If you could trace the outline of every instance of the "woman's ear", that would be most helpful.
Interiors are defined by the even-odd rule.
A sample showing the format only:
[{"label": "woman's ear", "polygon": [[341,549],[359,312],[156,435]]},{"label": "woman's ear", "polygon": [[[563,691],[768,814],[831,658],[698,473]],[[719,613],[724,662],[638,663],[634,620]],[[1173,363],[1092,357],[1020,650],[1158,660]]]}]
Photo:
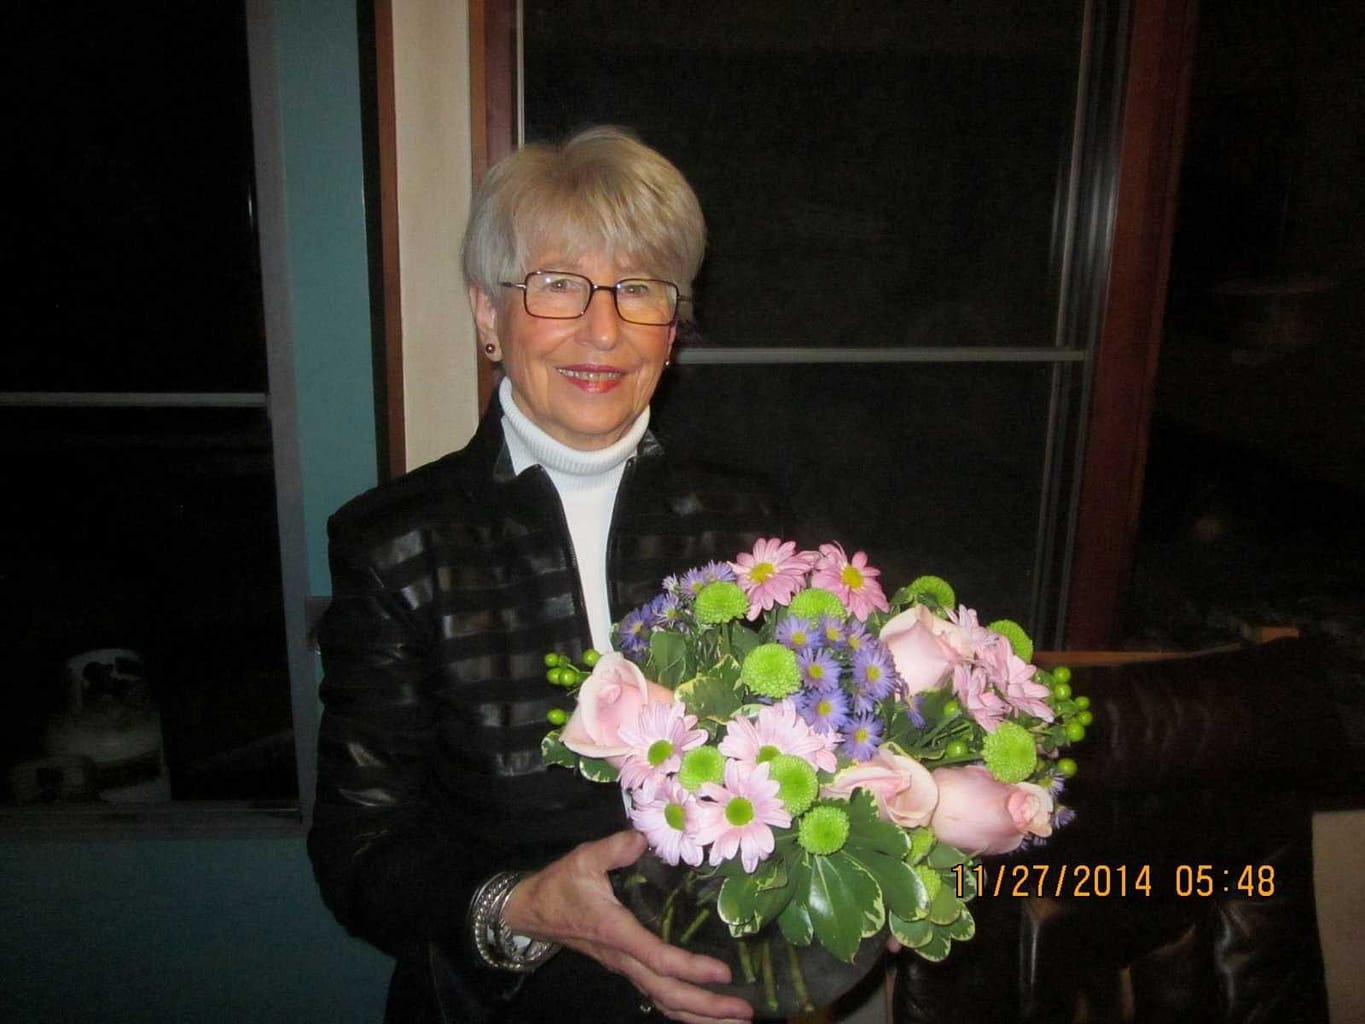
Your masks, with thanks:
[{"label": "woman's ear", "polygon": [[500,341],[498,333],[498,314],[497,305],[489,295],[476,285],[471,284],[468,289],[469,299],[474,316],[479,344],[482,352],[493,362],[500,362],[502,357]]}]

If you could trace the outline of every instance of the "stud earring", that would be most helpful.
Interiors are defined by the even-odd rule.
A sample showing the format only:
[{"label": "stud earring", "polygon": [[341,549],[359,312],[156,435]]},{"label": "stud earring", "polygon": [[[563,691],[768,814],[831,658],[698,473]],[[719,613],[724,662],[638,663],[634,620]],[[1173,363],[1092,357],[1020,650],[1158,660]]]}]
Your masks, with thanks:
[{"label": "stud earring", "polygon": [[487,355],[492,356],[496,350],[496,345],[491,342],[483,344],[483,350]]}]

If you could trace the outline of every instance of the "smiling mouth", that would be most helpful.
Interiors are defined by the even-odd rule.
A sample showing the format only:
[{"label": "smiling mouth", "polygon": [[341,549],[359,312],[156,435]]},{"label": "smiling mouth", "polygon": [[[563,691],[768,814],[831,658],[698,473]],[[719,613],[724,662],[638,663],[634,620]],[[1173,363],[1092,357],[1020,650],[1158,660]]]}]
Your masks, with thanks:
[{"label": "smiling mouth", "polygon": [[625,371],[605,368],[586,368],[562,367],[557,369],[561,375],[572,380],[594,383],[611,382],[621,380],[625,375]]}]

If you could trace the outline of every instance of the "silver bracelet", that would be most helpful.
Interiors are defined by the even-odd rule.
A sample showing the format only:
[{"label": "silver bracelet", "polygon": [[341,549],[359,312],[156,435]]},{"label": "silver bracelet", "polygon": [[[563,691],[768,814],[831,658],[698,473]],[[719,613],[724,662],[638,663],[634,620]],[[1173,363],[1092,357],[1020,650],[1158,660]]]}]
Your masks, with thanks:
[{"label": "silver bracelet", "polygon": [[471,903],[470,917],[476,949],[482,961],[491,968],[522,973],[533,971],[562,948],[557,943],[515,936],[502,917],[506,902],[512,890],[529,873],[514,871],[506,871],[496,874],[483,883],[475,893]]}]

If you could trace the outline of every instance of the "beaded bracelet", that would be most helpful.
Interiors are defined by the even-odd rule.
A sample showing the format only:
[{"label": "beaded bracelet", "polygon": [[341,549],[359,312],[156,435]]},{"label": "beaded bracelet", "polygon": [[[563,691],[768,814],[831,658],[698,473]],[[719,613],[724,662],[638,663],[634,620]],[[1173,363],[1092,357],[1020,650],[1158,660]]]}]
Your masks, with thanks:
[{"label": "beaded bracelet", "polygon": [[527,872],[505,871],[494,875],[482,884],[472,899],[470,914],[476,950],[484,963],[494,969],[525,973],[532,972],[561,948],[558,944],[542,940],[517,939],[503,919],[505,904],[513,888],[526,876]]}]

